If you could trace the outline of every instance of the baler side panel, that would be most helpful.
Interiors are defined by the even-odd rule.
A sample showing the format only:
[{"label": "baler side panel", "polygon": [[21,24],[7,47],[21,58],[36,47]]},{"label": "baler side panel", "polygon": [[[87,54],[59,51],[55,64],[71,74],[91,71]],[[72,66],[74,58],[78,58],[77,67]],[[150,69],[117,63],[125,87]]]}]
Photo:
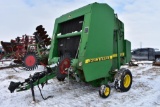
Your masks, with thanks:
[{"label": "baler side panel", "polygon": [[114,40],[113,44],[115,46],[113,47],[115,58],[114,56],[113,61],[112,65],[113,63],[112,67],[113,71],[115,69],[119,69],[122,64],[124,64],[125,61],[124,50],[125,52],[124,47],[124,24],[118,19],[116,15],[115,16],[115,21],[114,36]]},{"label": "baler side panel", "polygon": [[[91,17],[91,22],[89,28],[88,40],[87,43],[86,50],[84,58],[87,59],[97,58],[100,57],[109,56],[113,54],[113,39],[114,21],[114,10],[107,5],[103,5],[95,4],[92,6]],[[86,64],[84,60],[84,63],[83,68],[86,81],[88,82],[94,80],[105,77],[109,77],[110,76],[109,72],[111,68],[112,64],[112,61],[110,60],[106,60],[102,61],[94,62]]]},{"label": "baler side panel", "polygon": [[[114,31],[113,42],[113,53],[116,55],[114,56],[118,55],[118,38],[117,33],[118,32]],[[118,65],[118,58],[116,57],[112,59],[112,70],[117,69]]]},{"label": "baler side panel", "polygon": [[124,62],[124,53],[123,55],[124,51],[124,26],[122,22],[121,22],[118,18],[116,22],[117,26],[117,31],[118,41],[118,45],[117,43],[118,47],[118,54],[117,52],[118,58],[118,67],[116,68],[120,69],[120,67]]}]

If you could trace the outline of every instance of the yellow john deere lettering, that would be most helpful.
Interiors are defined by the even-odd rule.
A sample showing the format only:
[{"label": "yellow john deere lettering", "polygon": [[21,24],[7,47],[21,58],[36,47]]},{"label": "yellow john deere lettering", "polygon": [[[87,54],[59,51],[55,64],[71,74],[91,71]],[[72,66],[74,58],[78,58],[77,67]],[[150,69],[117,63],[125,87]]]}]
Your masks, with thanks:
[{"label": "yellow john deere lettering", "polygon": [[120,53],[121,58],[123,55],[124,57],[124,53]]},{"label": "yellow john deere lettering", "polygon": [[101,61],[112,59],[112,56],[107,56],[103,57],[100,57],[96,58],[86,59],[85,61],[86,65],[88,63]]},{"label": "yellow john deere lettering", "polygon": [[113,54],[112,57],[115,58],[117,57],[117,54]]},{"label": "yellow john deere lettering", "polygon": [[[85,62],[86,64],[89,63],[101,61],[112,59],[117,57],[117,54],[112,54],[114,55],[101,57],[96,58],[86,59]],[[120,53],[120,56],[124,56],[124,53]]]}]

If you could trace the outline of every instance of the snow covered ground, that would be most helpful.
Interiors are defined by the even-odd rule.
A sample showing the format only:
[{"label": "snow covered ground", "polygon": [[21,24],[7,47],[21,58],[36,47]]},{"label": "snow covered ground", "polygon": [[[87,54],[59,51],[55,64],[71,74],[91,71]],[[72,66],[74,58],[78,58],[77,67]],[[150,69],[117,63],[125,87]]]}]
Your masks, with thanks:
[{"label": "snow covered ground", "polygon": [[[51,80],[50,79],[47,86],[46,84],[42,90],[42,92],[45,98],[46,97],[52,95],[53,97],[46,100],[43,100],[37,87],[35,87],[35,92],[36,102],[34,103],[32,102],[32,98],[31,91],[29,90],[21,92],[17,92],[11,93],[9,92],[8,88],[10,81],[24,81],[25,78],[28,78],[29,74],[32,74],[37,71],[41,71],[43,68],[41,67],[38,69],[34,71],[26,71],[18,69],[16,69],[20,72],[17,72],[12,69],[10,69],[0,70],[1,74],[0,75],[0,82],[1,80],[0,89],[0,107],[65,107],[118,107],[160,107],[160,67],[153,66],[148,64],[149,65],[139,65],[137,68],[136,66],[132,67],[124,66],[131,70],[133,77],[133,81],[131,89],[127,92],[124,93],[118,92],[113,88],[111,88],[111,93],[109,97],[105,99],[99,97],[98,92],[99,88],[96,88],[84,83],[79,83],[72,81],[71,80],[69,84],[67,81],[63,82],[59,82],[55,79]],[[1,62],[0,64],[0,68],[2,66]]]}]

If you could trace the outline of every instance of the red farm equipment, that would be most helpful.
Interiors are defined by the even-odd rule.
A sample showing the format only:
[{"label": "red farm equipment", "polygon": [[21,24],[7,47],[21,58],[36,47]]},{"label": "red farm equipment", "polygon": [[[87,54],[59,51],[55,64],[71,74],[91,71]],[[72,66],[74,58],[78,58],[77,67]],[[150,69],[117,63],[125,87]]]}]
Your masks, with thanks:
[{"label": "red farm equipment", "polygon": [[24,35],[22,37],[18,37],[14,40],[9,41],[11,42],[5,42],[1,41],[2,46],[5,52],[4,57],[11,58],[9,59],[14,59],[14,63],[22,63],[22,58],[25,54],[27,52],[27,48],[29,44],[33,44],[34,42],[34,37],[32,36]]},{"label": "red farm equipment", "polygon": [[35,36],[24,35],[21,37],[17,37],[14,41],[13,39],[9,42],[5,42],[1,41],[2,47],[4,50],[3,54],[1,54],[0,59],[1,61],[4,58],[13,60],[14,63],[19,64],[25,67],[26,70],[32,70],[36,68],[38,64],[41,64],[46,65],[48,60],[47,61],[48,57],[47,48],[50,44],[51,42],[51,40],[46,33],[47,33],[43,27],[42,25],[38,26],[36,28],[37,31],[33,34]]}]

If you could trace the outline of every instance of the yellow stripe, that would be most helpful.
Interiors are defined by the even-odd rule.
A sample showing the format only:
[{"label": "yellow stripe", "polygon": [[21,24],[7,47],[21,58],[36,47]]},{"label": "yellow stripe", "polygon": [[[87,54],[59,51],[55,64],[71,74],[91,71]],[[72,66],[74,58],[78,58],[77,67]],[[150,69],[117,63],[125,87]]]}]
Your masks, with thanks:
[{"label": "yellow stripe", "polygon": [[114,59],[115,58],[117,57],[117,54],[114,54],[112,55]]},{"label": "yellow stripe", "polygon": [[124,52],[122,53],[120,53],[121,58],[123,55],[124,57]]},{"label": "yellow stripe", "polygon": [[[110,60],[108,59],[112,60],[112,59],[117,57],[117,54],[113,54],[113,55],[101,57],[95,58],[86,59],[85,62],[86,64],[94,62],[104,61],[105,60]],[[124,52],[122,53],[120,53],[121,58],[123,55],[124,57]]]}]

